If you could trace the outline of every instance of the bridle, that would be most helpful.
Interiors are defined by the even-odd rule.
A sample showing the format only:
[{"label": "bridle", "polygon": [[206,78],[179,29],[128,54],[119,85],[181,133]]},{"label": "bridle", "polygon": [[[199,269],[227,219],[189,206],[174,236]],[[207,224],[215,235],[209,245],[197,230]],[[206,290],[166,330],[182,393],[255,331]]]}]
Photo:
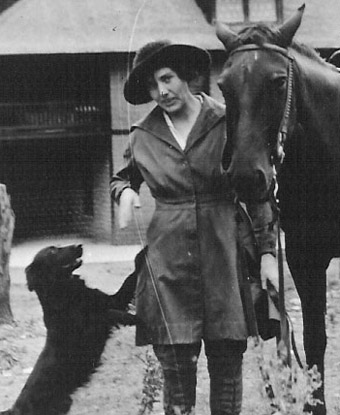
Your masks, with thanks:
[{"label": "bridle", "polygon": [[273,44],[265,43],[261,45],[253,44],[248,44],[240,46],[233,50],[229,55],[229,57],[236,53],[247,51],[260,50],[270,50],[280,54],[288,59],[287,76],[286,101],[278,132],[276,139],[275,152],[271,156],[271,164],[274,166],[278,164],[282,164],[285,156],[284,147],[288,133],[289,122],[291,111],[293,91],[294,67],[293,65],[294,59],[287,49]]}]

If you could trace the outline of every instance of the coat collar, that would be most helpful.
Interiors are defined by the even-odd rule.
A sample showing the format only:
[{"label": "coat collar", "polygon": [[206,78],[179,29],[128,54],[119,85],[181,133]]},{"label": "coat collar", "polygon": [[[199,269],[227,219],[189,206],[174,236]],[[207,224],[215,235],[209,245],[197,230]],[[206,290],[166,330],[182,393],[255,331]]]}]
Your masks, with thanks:
[{"label": "coat collar", "polygon": [[[203,102],[201,110],[191,132],[188,137],[187,145],[184,151],[188,151],[193,145],[210,131],[214,126],[225,118],[225,106],[219,103],[202,92]],[[171,133],[167,125],[163,116],[162,109],[157,105],[145,118],[133,125],[131,130],[137,129],[141,129],[174,146],[179,149],[180,148],[176,140]]]}]

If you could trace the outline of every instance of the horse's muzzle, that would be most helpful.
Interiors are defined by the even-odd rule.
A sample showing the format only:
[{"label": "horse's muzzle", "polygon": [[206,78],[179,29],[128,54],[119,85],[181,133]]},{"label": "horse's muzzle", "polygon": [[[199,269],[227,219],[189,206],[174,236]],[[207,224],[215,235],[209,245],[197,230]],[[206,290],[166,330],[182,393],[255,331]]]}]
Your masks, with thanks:
[{"label": "horse's muzzle", "polygon": [[272,177],[267,177],[265,173],[261,169],[257,170],[252,174],[246,174],[238,173],[229,169],[227,172],[231,185],[235,191],[239,199],[243,201],[256,201],[266,199],[268,195],[268,193],[272,179]]}]

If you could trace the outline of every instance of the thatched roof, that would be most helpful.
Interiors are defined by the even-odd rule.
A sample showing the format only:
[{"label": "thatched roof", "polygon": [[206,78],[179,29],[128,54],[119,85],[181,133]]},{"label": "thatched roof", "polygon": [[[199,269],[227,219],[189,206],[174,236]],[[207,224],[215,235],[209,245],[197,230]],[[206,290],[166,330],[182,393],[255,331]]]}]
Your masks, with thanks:
[{"label": "thatched roof", "polygon": [[[0,15],[0,55],[29,54],[86,53],[126,52],[134,51],[151,40],[162,38],[168,38],[174,41],[197,45],[211,50],[224,48],[215,36],[214,27],[208,24],[195,0],[19,0]],[[306,0],[306,8],[301,27],[295,38],[316,48],[340,48],[340,0]],[[289,17],[301,4],[303,0],[284,0],[284,18]]]},{"label": "thatched roof", "polygon": [[162,38],[168,38],[175,42],[182,42],[196,45],[210,49],[220,48],[220,44],[216,38],[214,30],[206,21],[201,11],[194,0],[39,0],[20,0],[0,15],[0,54],[40,54],[63,53],[97,53],[134,51],[151,40]]}]

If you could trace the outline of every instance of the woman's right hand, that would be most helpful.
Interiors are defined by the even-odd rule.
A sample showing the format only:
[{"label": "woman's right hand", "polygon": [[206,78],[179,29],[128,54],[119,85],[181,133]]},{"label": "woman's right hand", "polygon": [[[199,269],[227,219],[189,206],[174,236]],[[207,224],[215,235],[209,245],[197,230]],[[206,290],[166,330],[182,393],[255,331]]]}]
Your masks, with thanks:
[{"label": "woman's right hand", "polygon": [[119,226],[121,230],[127,227],[131,221],[133,214],[133,209],[141,207],[139,196],[135,191],[130,188],[125,188],[120,196],[119,205]]}]

